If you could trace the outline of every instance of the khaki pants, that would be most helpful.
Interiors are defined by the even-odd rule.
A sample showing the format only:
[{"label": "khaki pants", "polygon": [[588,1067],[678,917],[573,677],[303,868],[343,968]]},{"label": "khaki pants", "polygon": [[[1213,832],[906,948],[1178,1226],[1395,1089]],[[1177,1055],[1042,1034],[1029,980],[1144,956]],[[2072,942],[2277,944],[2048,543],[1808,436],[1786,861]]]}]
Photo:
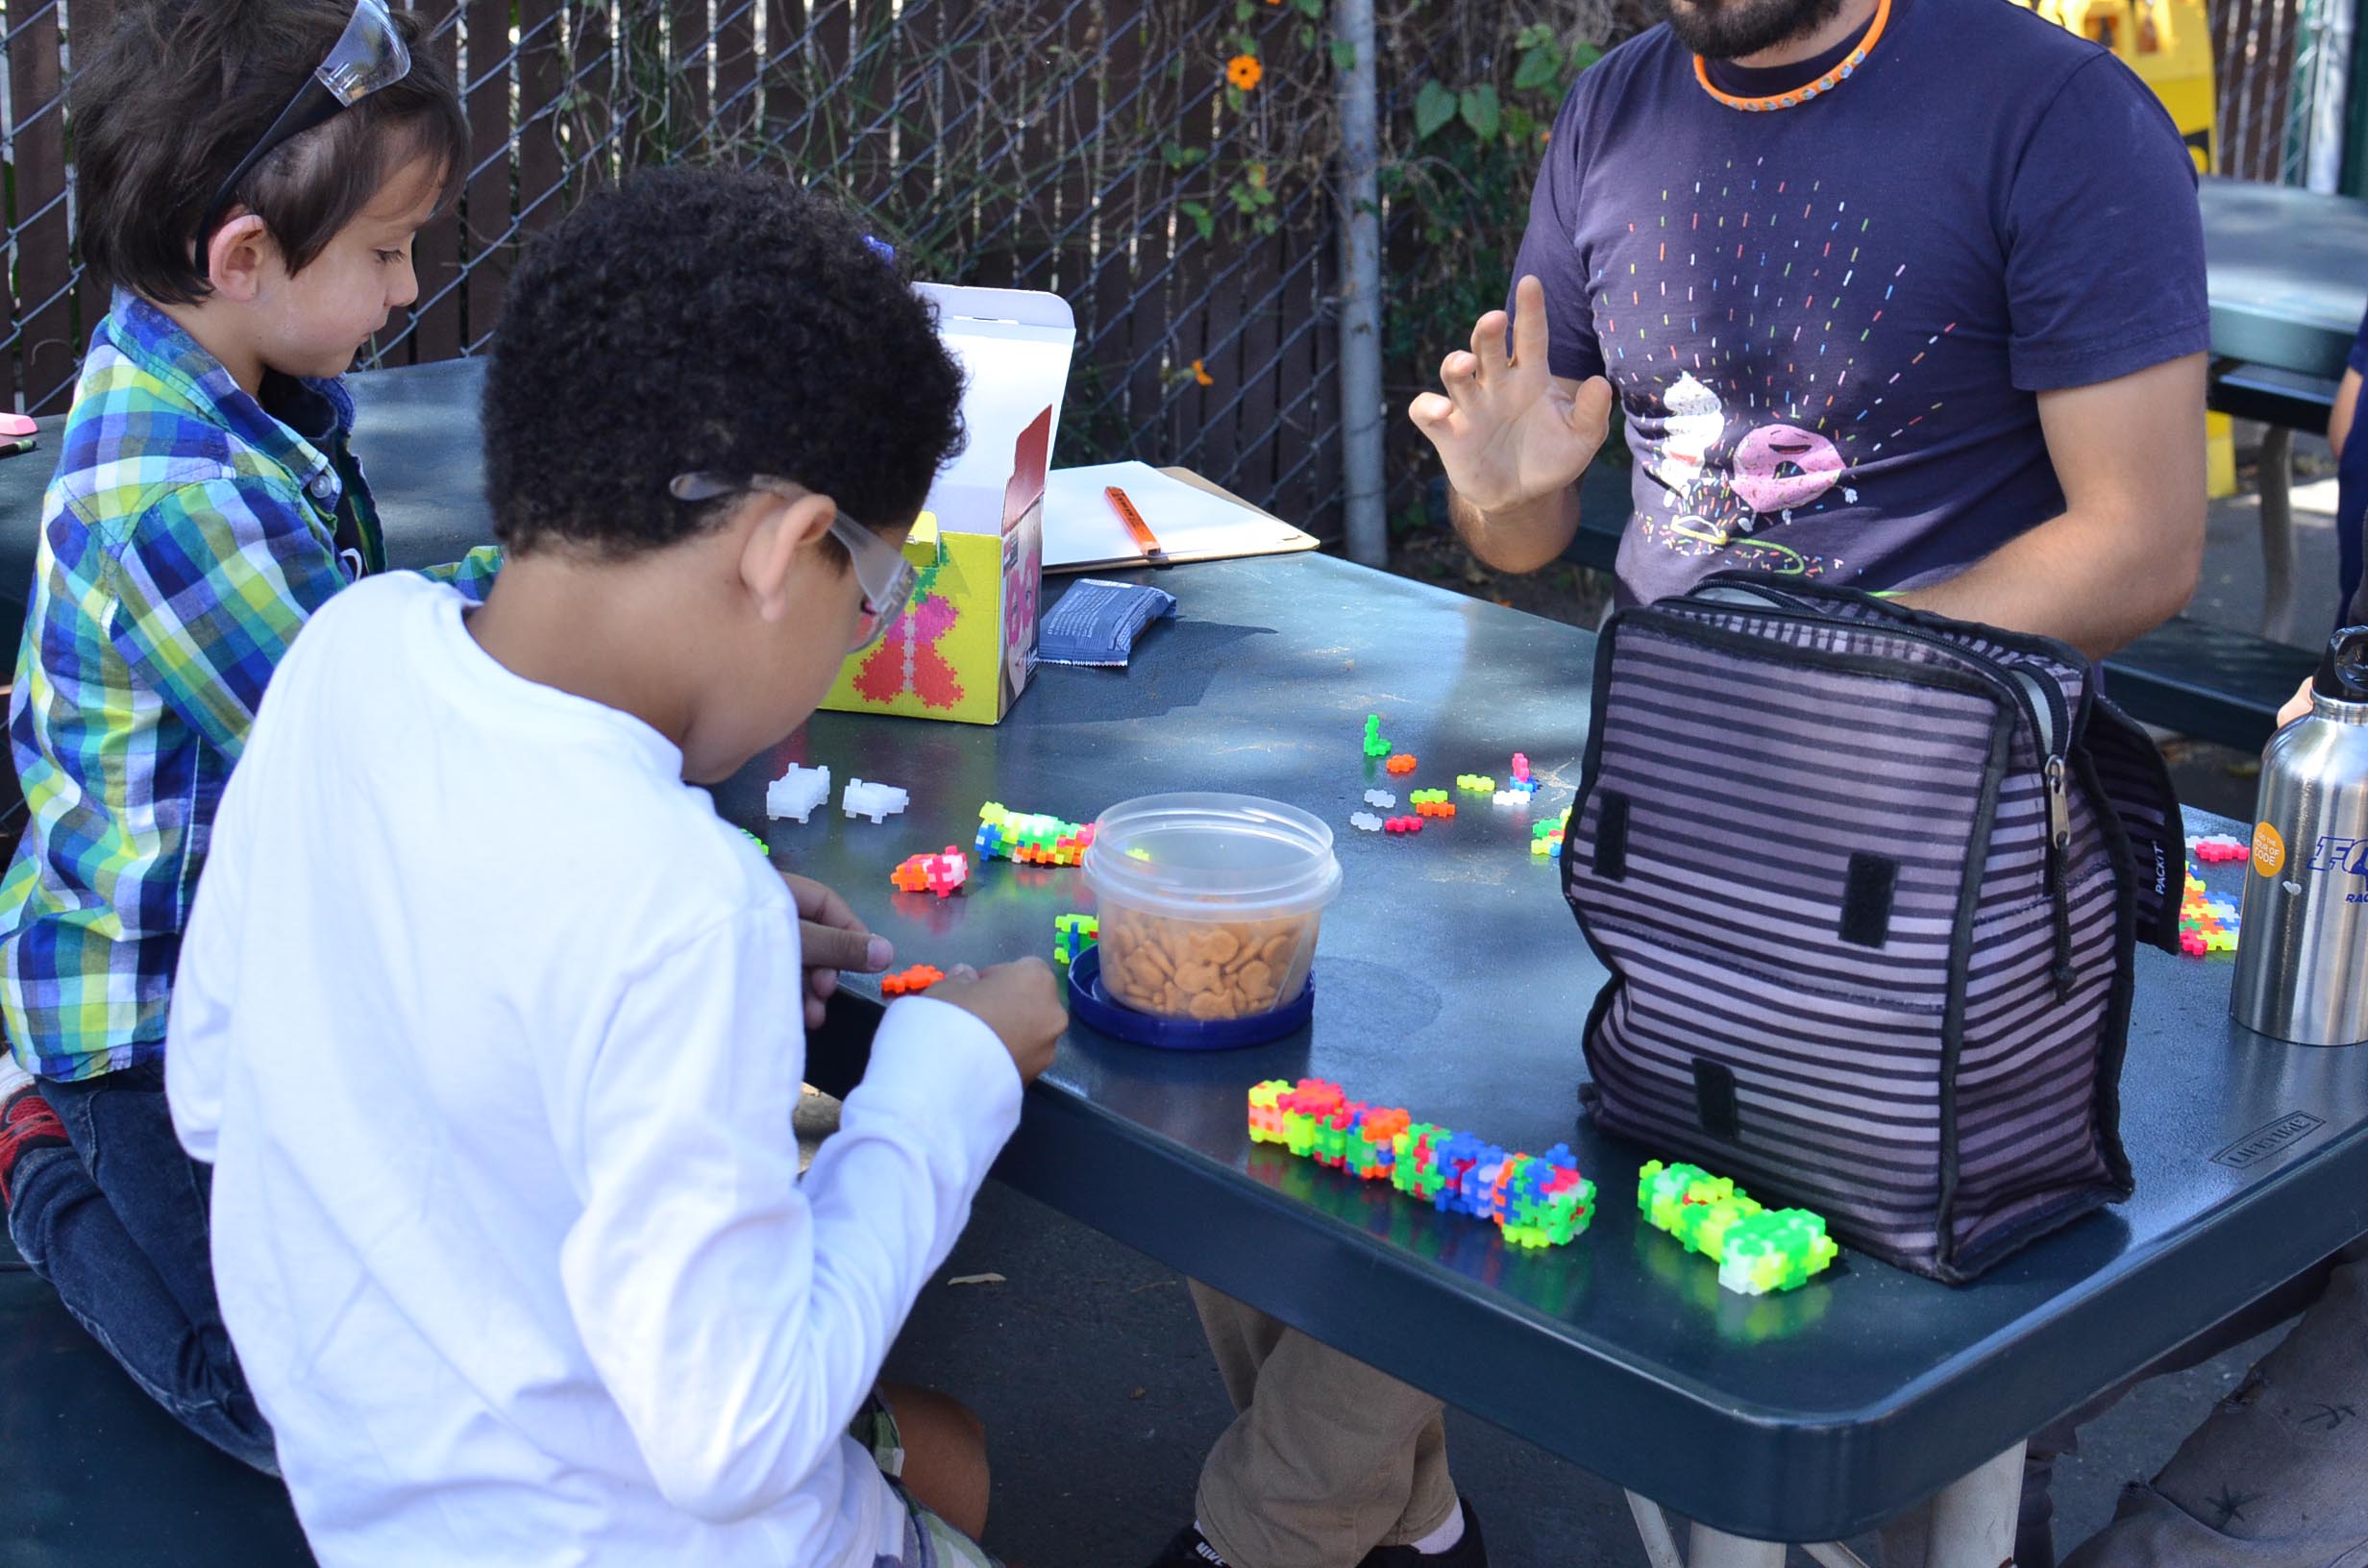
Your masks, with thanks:
[{"label": "khaki pants", "polygon": [[1221,1374],[1239,1414],[1205,1461],[1195,1509],[1210,1541],[1234,1568],[1352,1568],[1376,1546],[1412,1543],[1445,1524],[1459,1504],[1445,1460],[1443,1403],[1342,1354],[1237,1301],[1192,1281],[1192,1293]]}]

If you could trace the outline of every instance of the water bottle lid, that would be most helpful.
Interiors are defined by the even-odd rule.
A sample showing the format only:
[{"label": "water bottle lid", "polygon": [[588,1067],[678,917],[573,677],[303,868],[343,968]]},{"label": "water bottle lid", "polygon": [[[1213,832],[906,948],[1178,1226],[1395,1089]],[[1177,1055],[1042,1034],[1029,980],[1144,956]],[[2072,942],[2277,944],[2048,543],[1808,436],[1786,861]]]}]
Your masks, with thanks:
[{"label": "water bottle lid", "polygon": [[2341,627],[2331,635],[2312,683],[2314,694],[2333,700],[2354,703],[2368,703],[2368,625]]}]

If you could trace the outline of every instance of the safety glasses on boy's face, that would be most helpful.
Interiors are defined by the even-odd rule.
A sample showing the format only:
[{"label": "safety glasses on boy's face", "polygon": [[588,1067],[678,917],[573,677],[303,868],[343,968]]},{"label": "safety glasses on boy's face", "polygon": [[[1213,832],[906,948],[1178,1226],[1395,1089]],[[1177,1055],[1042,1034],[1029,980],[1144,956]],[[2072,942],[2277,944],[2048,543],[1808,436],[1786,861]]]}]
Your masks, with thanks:
[{"label": "safety glasses on boy's face", "polygon": [[[919,573],[900,551],[877,534],[835,510],[829,532],[848,550],[863,598],[863,612],[850,652],[861,652],[876,643],[912,594]],[[714,473],[689,473],[673,478],[669,492],[679,501],[693,502],[751,492],[764,492],[796,502],[813,493],[790,480],[763,475],[737,478]]]},{"label": "safety glasses on boy's face", "polygon": [[410,71],[411,58],[383,0],[357,0],[355,12],[327,56],[251,151],[236,165],[201,218],[195,241],[203,247],[233,200],[240,183],[275,150],[370,94],[404,79]]}]

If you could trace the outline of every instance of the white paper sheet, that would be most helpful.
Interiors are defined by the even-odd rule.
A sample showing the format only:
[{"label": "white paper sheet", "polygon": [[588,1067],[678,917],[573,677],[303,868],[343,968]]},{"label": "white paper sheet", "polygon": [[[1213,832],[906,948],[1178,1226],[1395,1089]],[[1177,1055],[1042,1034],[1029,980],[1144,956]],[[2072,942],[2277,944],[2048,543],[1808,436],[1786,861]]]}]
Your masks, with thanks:
[{"label": "white paper sheet", "polygon": [[1052,470],[1045,498],[1044,567],[1048,571],[1140,560],[1143,552],[1105,497],[1105,488],[1115,485],[1126,493],[1168,555],[1180,560],[1270,553],[1311,547],[1315,541],[1299,529],[1172,478],[1140,461]]}]

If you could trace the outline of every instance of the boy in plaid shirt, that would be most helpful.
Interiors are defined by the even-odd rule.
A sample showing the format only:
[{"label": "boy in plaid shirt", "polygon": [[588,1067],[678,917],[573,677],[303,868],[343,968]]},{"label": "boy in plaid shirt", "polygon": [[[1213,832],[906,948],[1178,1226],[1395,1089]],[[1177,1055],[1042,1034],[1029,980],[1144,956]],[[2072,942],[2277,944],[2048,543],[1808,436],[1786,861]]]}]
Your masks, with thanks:
[{"label": "boy in plaid shirt", "polygon": [[[386,565],[380,527],[348,439],[353,406],[337,379],[369,337],[417,295],[409,247],[464,160],[466,136],[451,80],[416,44],[419,28],[377,0],[151,0],[129,6],[75,86],[85,259],[115,288],[111,314],[94,330],[52,481],[8,723],[31,822],[0,887],[0,1009],[14,1062],[0,1054],[0,1192],[15,1246],[139,1384],[187,1427],[250,1465],[275,1471],[274,1448],[223,1330],[209,1260],[207,1174],[178,1147],[163,1093],[162,1054],[170,984],[218,799],[273,671],[306,619],[340,588]],[[479,593],[499,561],[489,550],[438,574]]]}]

